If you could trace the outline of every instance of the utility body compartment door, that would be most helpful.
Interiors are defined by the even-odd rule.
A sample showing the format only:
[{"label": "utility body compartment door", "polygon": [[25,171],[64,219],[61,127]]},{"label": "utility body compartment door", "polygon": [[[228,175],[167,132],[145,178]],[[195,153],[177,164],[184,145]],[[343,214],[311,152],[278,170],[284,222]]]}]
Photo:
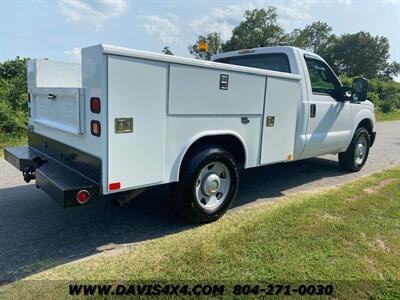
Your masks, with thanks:
[{"label": "utility body compartment door", "polygon": [[297,117],[298,109],[300,101],[300,81],[281,78],[268,77],[267,79],[263,121],[262,138],[261,153],[260,164],[267,164],[284,161],[289,161],[293,159],[294,145],[295,141]]},{"label": "utility body compartment door", "polygon": [[33,88],[30,90],[31,114],[31,121],[33,125],[38,124],[42,125],[49,129],[55,129],[77,135],[85,132],[84,131],[84,88]]},{"label": "utility body compartment door", "polygon": [[161,183],[164,177],[165,159],[165,134],[168,64],[163,62],[109,55],[108,60],[108,183],[120,183],[120,190]]}]

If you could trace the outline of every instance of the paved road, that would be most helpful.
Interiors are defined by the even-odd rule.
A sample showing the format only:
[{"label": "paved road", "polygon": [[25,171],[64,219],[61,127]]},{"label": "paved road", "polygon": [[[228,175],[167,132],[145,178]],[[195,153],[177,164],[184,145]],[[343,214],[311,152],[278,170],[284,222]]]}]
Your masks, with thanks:
[{"label": "paved road", "polygon": [[[21,174],[4,160],[0,160],[0,284],[12,281],[42,270],[97,253],[107,245],[114,244],[131,244],[190,229],[191,226],[179,220],[171,210],[168,204],[165,188],[154,189],[143,194],[133,201],[121,208],[114,208],[107,202],[66,210],[62,209],[42,191],[35,188],[33,184],[28,185],[23,182]],[[349,174],[342,171],[338,168],[336,156],[331,155],[288,164],[281,164],[253,169],[243,172],[241,185],[235,208],[261,201],[272,201],[283,195],[339,185],[359,177],[400,164],[400,121],[377,124],[377,139],[366,165],[361,172]]]}]

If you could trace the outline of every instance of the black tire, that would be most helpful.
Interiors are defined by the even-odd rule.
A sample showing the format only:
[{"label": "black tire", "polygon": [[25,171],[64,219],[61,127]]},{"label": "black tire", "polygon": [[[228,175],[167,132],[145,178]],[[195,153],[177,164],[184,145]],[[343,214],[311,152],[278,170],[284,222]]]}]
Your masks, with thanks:
[{"label": "black tire", "polygon": [[[342,169],[348,171],[352,172],[356,172],[362,169],[367,160],[371,143],[370,142],[370,137],[368,131],[362,127],[357,129],[350,144],[345,152],[339,153],[338,158],[339,156],[339,164]],[[361,161],[357,161],[356,156],[357,146],[360,140],[361,139],[365,139],[367,145],[366,146],[365,152]]]},{"label": "black tire", "polygon": [[[173,205],[181,217],[191,222],[198,223],[206,223],[214,221],[220,218],[228,210],[236,195],[239,183],[239,168],[234,157],[227,151],[217,146],[211,146],[207,148],[202,148],[185,159],[180,171],[180,178],[179,182],[171,186],[171,193]],[[226,194],[221,204],[214,208],[207,208],[202,207],[197,199],[196,192],[196,186],[198,186],[198,177],[203,170],[213,162],[223,164],[229,172],[230,180],[230,185],[228,185]]]}]

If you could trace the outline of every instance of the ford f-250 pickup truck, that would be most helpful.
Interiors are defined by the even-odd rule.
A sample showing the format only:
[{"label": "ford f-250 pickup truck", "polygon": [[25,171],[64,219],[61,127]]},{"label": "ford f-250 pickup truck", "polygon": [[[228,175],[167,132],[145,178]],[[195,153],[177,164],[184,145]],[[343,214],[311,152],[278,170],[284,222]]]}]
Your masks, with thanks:
[{"label": "ford f-250 pickup truck", "polygon": [[82,49],[82,64],[57,62],[46,60],[32,60],[28,63],[29,121],[29,141],[27,146],[5,149],[5,158],[22,172],[26,181],[36,178],[36,185],[65,207],[85,205],[106,198],[112,198],[115,203],[124,203],[148,187],[168,183],[171,187],[173,204],[182,216],[194,222],[210,222],[222,216],[234,200],[239,184],[239,167],[249,168],[281,162],[290,162],[330,153],[337,153],[340,167],[349,171],[358,171],[364,166],[375,137],[374,105],[366,99],[368,82],[362,78],[354,80],[352,87],[344,87],[327,63],[318,55],[292,47],[276,47],[241,50],[216,55],[211,62],[152,53],[105,45],[98,45]]}]

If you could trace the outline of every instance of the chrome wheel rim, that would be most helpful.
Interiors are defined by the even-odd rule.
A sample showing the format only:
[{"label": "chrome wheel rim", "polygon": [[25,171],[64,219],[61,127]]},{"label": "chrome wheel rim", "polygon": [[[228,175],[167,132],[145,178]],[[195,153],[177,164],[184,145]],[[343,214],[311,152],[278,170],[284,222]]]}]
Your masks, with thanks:
[{"label": "chrome wheel rim", "polygon": [[205,209],[214,209],[222,205],[226,199],[228,195],[231,185],[231,175],[229,170],[227,166],[220,162],[214,162],[208,164],[202,168],[196,180],[195,187],[196,200],[201,207]]},{"label": "chrome wheel rim", "polygon": [[367,140],[365,136],[360,136],[357,141],[355,148],[354,158],[355,162],[357,165],[361,165],[363,162],[364,161],[367,150],[368,145],[367,144]]}]

